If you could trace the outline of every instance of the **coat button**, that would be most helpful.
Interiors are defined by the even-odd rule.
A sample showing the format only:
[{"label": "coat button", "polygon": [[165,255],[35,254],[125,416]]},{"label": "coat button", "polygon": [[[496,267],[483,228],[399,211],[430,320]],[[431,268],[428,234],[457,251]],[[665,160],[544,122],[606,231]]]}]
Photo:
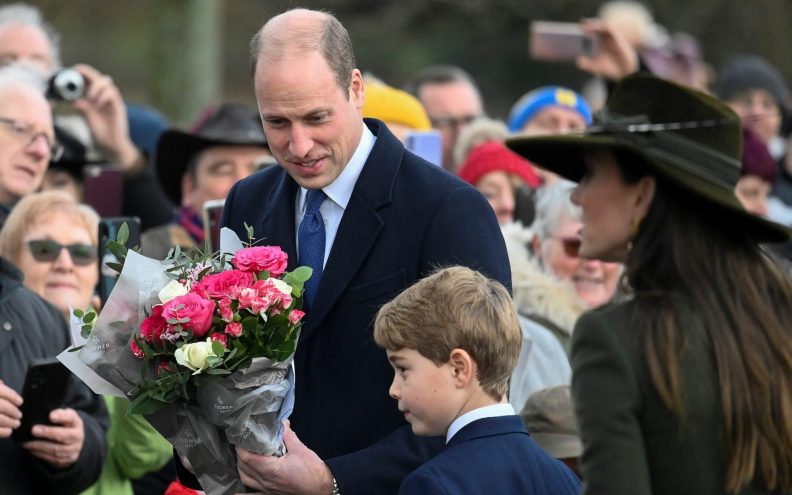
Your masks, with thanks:
[{"label": "coat button", "polygon": [[11,322],[7,321],[3,323],[3,329],[6,331],[10,331],[12,330],[12,326]]}]

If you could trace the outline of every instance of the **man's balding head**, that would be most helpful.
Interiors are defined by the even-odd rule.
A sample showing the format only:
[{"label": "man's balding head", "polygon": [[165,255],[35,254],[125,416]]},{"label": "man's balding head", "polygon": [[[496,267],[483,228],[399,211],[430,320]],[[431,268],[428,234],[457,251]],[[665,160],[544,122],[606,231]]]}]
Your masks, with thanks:
[{"label": "man's balding head", "polygon": [[339,87],[346,91],[349,86],[351,74],[356,65],[351,39],[346,29],[335,17],[328,12],[304,9],[293,9],[272,18],[260,29],[251,42],[251,72],[254,77],[260,60],[277,60],[296,52],[320,52],[334,74]]}]

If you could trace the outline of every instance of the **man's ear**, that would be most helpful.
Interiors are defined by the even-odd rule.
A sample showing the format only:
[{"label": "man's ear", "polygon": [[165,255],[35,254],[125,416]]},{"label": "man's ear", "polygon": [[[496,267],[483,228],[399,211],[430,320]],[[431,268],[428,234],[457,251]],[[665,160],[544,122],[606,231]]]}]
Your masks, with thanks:
[{"label": "man's ear", "polygon": [[365,94],[363,77],[361,73],[358,69],[353,69],[351,77],[349,90],[350,94],[349,97],[355,101],[356,107],[361,112],[365,100]]},{"label": "man's ear", "polygon": [[475,362],[468,352],[462,349],[456,348],[450,352],[449,364],[452,370],[454,383],[455,381],[457,388],[465,388],[476,375],[477,367]]}]

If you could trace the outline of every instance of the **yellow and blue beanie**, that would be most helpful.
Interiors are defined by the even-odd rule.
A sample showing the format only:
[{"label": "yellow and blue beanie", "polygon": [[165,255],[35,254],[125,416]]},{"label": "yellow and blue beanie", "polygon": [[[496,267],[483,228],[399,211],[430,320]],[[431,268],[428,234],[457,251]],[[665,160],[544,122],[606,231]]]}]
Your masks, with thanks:
[{"label": "yellow and blue beanie", "polygon": [[511,109],[508,120],[508,127],[511,132],[518,132],[534,115],[547,106],[559,106],[577,111],[582,115],[587,125],[592,122],[592,113],[590,107],[581,95],[570,89],[558,86],[546,86],[535,89],[523,96]]}]

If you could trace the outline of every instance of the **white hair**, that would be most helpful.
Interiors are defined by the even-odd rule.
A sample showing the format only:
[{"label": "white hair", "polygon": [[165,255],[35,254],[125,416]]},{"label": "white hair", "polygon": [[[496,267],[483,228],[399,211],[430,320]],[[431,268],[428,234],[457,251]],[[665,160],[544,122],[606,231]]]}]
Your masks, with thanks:
[{"label": "white hair", "polygon": [[501,121],[487,117],[482,116],[477,118],[462,130],[459,135],[453,151],[453,159],[456,166],[460,167],[465,160],[472,149],[478,145],[488,141],[502,141],[507,137],[509,133],[505,124]]},{"label": "white hair", "polygon": [[0,91],[7,86],[22,86],[31,88],[40,93],[44,97],[46,90],[47,78],[40,67],[35,64],[28,63],[23,61],[19,61],[0,67]]},{"label": "white hair", "polygon": [[570,201],[570,196],[576,184],[567,180],[559,179],[537,189],[536,214],[531,230],[542,240],[550,238],[556,230],[560,222],[565,219],[578,220],[581,216],[581,209]]},{"label": "white hair", "polygon": [[40,30],[48,40],[50,45],[50,53],[53,65],[53,70],[57,70],[61,67],[60,46],[60,37],[51,25],[44,20],[40,10],[36,7],[24,2],[17,2],[8,5],[0,6],[0,28],[10,25],[22,25],[31,27]]}]

